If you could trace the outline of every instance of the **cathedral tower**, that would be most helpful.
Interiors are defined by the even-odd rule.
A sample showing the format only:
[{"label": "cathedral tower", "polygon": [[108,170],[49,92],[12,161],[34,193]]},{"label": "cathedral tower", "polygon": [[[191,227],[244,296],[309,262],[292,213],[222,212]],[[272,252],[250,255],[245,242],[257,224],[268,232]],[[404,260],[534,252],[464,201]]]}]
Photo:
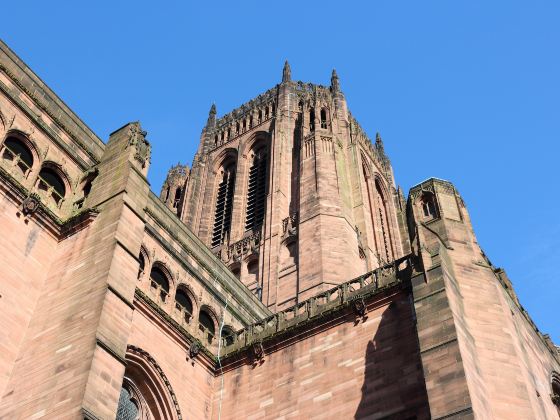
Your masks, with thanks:
[{"label": "cathedral tower", "polygon": [[[381,136],[372,142],[349,112],[337,73],[333,69],[330,87],[292,80],[290,65],[285,62],[281,83],[221,118],[217,118],[215,104],[211,108],[187,182],[184,202],[178,212],[181,218],[230,268],[234,274],[274,311],[285,308],[351,278],[383,265],[403,255],[403,247],[407,248],[403,212],[404,200],[395,187],[391,165],[384,151]],[[175,167],[167,179],[175,179]],[[162,194],[167,194],[167,180]]]}]

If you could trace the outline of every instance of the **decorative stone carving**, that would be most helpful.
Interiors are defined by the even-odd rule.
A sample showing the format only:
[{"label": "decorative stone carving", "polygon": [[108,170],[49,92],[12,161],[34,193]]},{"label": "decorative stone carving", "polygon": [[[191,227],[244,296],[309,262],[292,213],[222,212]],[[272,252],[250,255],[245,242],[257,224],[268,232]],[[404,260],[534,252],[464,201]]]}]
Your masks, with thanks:
[{"label": "decorative stone carving", "polygon": [[189,354],[190,358],[194,358],[200,353],[201,347],[199,342],[198,341],[194,341],[191,345],[189,350]]},{"label": "decorative stone carving", "polygon": [[218,258],[227,263],[231,261],[238,262],[243,258],[252,254],[258,254],[261,241],[261,232],[257,232],[229,246],[229,238],[226,237],[226,240],[217,254]]},{"label": "decorative stone carving", "polygon": [[254,361],[256,361],[261,360],[264,356],[264,348],[262,342],[263,341],[255,341],[251,346],[251,355]]},{"label": "decorative stone carving", "polygon": [[352,306],[354,311],[357,315],[362,317],[366,315],[366,305],[364,300],[362,297],[358,297],[358,298],[352,301]]},{"label": "decorative stone carving", "polygon": [[35,194],[32,194],[23,200],[21,207],[22,207],[22,213],[26,216],[33,214],[38,209],[40,201],[39,197]]},{"label": "decorative stone carving", "polygon": [[151,147],[150,143],[146,140],[147,132],[142,130],[139,122],[135,122],[130,124],[129,131],[129,146],[135,147],[135,151],[134,158],[140,163],[142,168],[145,168],[146,164],[150,162],[151,151]]},{"label": "decorative stone carving", "polygon": [[297,234],[298,213],[296,212],[282,220],[282,226],[283,230],[282,237],[282,243],[286,243],[290,242],[296,238]]},{"label": "decorative stone carving", "polygon": [[360,258],[363,259],[366,257],[365,248],[363,244],[362,236],[362,232],[359,230],[358,226],[355,226],[355,230],[357,238],[358,247],[359,253]]}]

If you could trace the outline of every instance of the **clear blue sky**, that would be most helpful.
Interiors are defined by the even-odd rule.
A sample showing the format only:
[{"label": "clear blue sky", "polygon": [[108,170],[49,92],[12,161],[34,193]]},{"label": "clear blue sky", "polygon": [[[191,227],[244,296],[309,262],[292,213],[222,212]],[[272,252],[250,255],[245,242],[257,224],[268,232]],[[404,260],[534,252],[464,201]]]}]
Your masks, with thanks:
[{"label": "clear blue sky", "polygon": [[556,0],[515,1],[448,0],[432,1],[269,1],[218,2],[154,1],[38,2],[9,2],[3,5],[0,37],[102,138],[128,121],[141,120],[154,147],[149,180],[158,193],[168,168],[179,160],[190,164],[212,101],[216,103],[219,116],[279,83],[284,59],[290,60],[293,78],[328,85],[332,68],[337,69],[349,106],[371,137],[380,130],[398,182],[405,190],[431,176],[454,181],[468,206],[480,244],[495,265],[505,267],[523,303],[541,330],[548,333],[560,344],[559,302],[560,232],[558,180],[560,129],[560,3]]}]

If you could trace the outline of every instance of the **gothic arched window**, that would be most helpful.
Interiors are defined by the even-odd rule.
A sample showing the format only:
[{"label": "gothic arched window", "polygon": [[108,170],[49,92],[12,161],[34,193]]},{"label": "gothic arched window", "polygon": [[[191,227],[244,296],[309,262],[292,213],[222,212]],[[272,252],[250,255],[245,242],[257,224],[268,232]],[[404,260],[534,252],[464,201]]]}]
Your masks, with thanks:
[{"label": "gothic arched window", "polygon": [[175,297],[175,304],[177,309],[183,312],[186,320],[188,322],[193,312],[193,306],[192,301],[188,295],[186,291],[181,288],[177,290]]},{"label": "gothic arched window", "polygon": [[234,342],[234,336],[235,334],[233,330],[230,326],[224,326],[222,329],[221,335],[222,339],[222,345],[227,346],[232,345]]},{"label": "gothic arched window", "polygon": [[231,218],[233,207],[233,203],[235,183],[235,171],[236,161],[231,162],[231,161],[222,167],[221,175],[221,179],[219,183],[216,198],[213,232],[212,235],[211,246],[215,247],[220,245],[224,242],[226,235],[229,235],[231,223]]},{"label": "gothic arched window", "polygon": [[392,261],[392,252],[391,239],[390,235],[388,214],[387,210],[386,199],[382,188],[378,180],[376,179],[375,183],[377,199],[377,205],[379,232],[381,236],[381,242],[383,246],[382,253],[381,253],[386,263]]},{"label": "gothic arched window", "polygon": [[169,293],[169,281],[167,276],[161,268],[157,266],[152,268],[150,275],[151,287],[159,290],[161,300],[165,302]]},{"label": "gothic arched window", "polygon": [[18,161],[17,165],[21,170],[24,175],[27,175],[31,169],[34,161],[32,152],[21,140],[13,136],[10,136],[5,139],[4,146],[3,158],[6,159],[12,160],[12,161],[18,157]]},{"label": "gothic arched window", "polygon": [[213,317],[206,310],[202,309],[199,314],[199,328],[202,332],[206,340],[211,344],[213,339],[215,335],[215,325]]},{"label": "gothic arched window", "polygon": [[129,344],[125,357],[126,365],[117,411],[116,420],[146,420],[150,419],[167,420],[175,420],[183,418],[177,401],[177,397],[173,390],[169,381],[162,368],[150,354],[140,348]]},{"label": "gothic arched window", "polygon": [[139,419],[140,409],[138,402],[132,391],[128,385],[123,384],[120,394],[116,416],[116,420],[135,420]]},{"label": "gothic arched window", "polygon": [[182,192],[182,188],[181,187],[177,187],[175,193],[175,195],[173,205],[174,208],[177,208],[180,201]]},{"label": "gothic arched window", "polygon": [[311,108],[309,114],[310,121],[309,122],[310,131],[315,131],[315,112],[314,108]]},{"label": "gothic arched window", "polygon": [[322,108],[320,112],[320,122],[321,128],[326,129],[327,127],[327,114],[326,109]]},{"label": "gothic arched window", "polygon": [[60,203],[64,198],[66,194],[66,187],[64,182],[59,174],[53,169],[49,167],[43,167],[39,174],[38,189],[45,191],[49,191],[52,187],[51,194],[56,204],[60,204]]},{"label": "gothic arched window", "polygon": [[265,145],[261,145],[258,149],[252,151],[252,161],[249,171],[247,197],[247,202],[245,230],[256,230],[261,227],[264,219],[265,212],[267,181],[267,150]]},{"label": "gothic arched window", "polygon": [[437,205],[435,200],[435,196],[432,194],[427,192],[422,195],[421,202],[423,215],[425,219],[433,219],[438,217]]},{"label": "gothic arched window", "polygon": [[557,372],[553,372],[551,376],[551,397],[552,401],[555,405],[557,408],[558,413],[560,414],[560,376]]}]

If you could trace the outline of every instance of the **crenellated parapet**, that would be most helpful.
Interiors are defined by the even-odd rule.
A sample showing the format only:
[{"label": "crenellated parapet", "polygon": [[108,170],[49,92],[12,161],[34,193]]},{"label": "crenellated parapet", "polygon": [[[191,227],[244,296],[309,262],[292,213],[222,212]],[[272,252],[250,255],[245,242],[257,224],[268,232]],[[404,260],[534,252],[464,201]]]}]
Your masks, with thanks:
[{"label": "crenellated parapet", "polygon": [[274,117],[276,110],[276,103],[278,91],[277,86],[267,91],[216,120],[215,126],[208,131],[213,142],[210,150],[220,147],[229,142],[234,140],[248,131],[253,129],[265,123]]}]

